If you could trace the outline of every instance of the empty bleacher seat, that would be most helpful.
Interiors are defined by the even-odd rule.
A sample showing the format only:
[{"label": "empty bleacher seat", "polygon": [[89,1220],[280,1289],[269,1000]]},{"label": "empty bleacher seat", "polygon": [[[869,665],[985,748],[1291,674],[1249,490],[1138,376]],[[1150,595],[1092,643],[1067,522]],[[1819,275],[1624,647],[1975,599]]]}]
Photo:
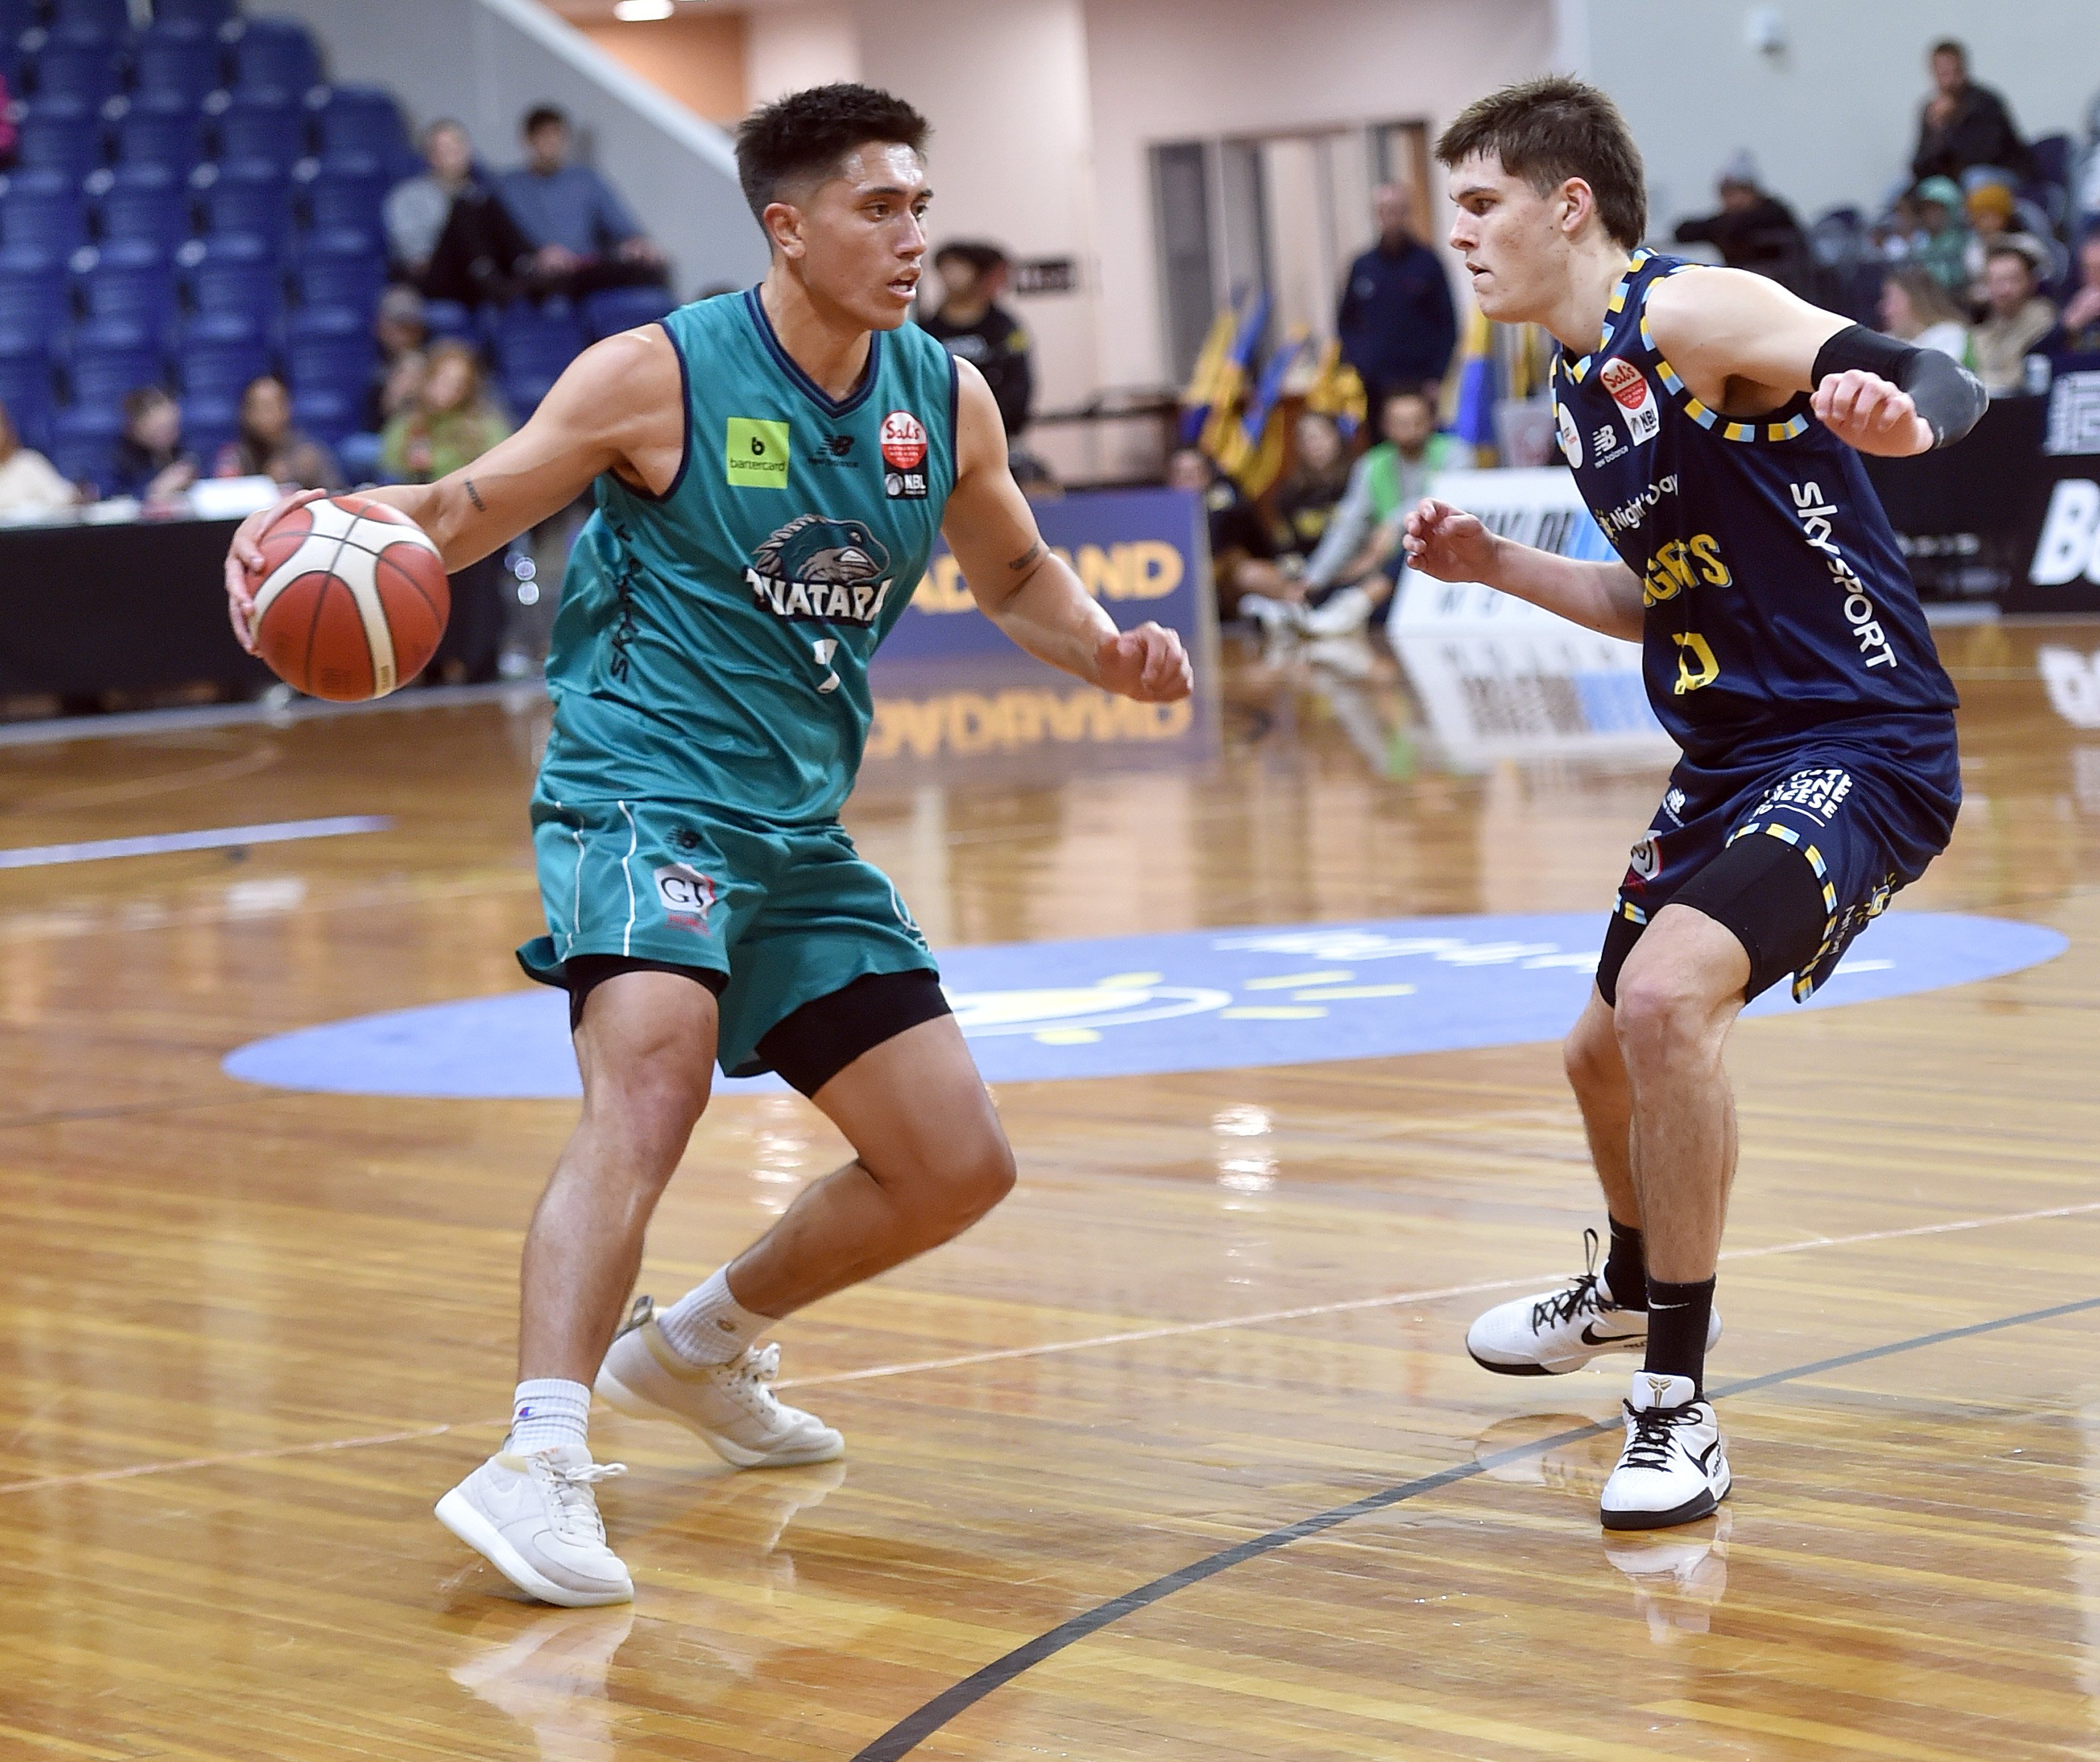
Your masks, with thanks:
[{"label": "empty bleacher seat", "polygon": [[673,300],[666,291],[651,288],[606,289],[586,297],[583,305],[586,331],[594,339],[601,339],[624,330],[646,325],[667,316],[673,308]]},{"label": "empty bleacher seat", "polygon": [[269,371],[270,358],[267,351],[258,341],[245,342],[187,342],[179,355],[181,382],[186,396],[237,400],[247,385]]},{"label": "empty bleacher seat", "polygon": [[307,154],[306,112],[287,98],[272,92],[239,92],[215,95],[206,113],[214,117],[221,160],[266,160],[276,164],[286,176]]},{"label": "empty bleacher seat", "polygon": [[532,411],[586,343],[582,323],[567,301],[550,300],[537,307],[522,302],[499,311],[492,322],[492,334],[501,370],[501,385],[514,413],[521,420]]},{"label": "empty bleacher seat", "polygon": [[77,179],[64,171],[32,169],[0,180],[0,241],[11,246],[29,246],[64,258],[86,242],[85,214]]},{"label": "empty bleacher seat", "polygon": [[275,91],[298,100],[322,80],[321,69],[313,40],[305,24],[295,19],[272,17],[236,18],[222,27],[221,39],[230,48],[236,90],[249,92]]},{"label": "empty bleacher seat", "polygon": [[391,174],[401,173],[404,158],[417,159],[393,95],[383,88],[354,86],[319,86],[308,95],[307,104],[315,126],[317,144],[322,156],[360,152],[372,157]]},{"label": "empty bleacher seat", "polygon": [[75,267],[83,309],[90,319],[130,320],[146,327],[151,337],[164,337],[178,312],[174,268],[164,253],[149,243],[130,241],[83,254]]},{"label": "empty bleacher seat", "polygon": [[29,247],[0,246],[0,329],[46,337],[64,320],[68,304],[65,261],[55,254]]},{"label": "empty bleacher seat", "polygon": [[134,60],[134,84],[135,93],[179,99],[191,106],[201,106],[206,97],[223,84],[223,53],[215,37],[198,29],[158,26],[139,38]]},{"label": "empty bleacher seat", "polygon": [[0,405],[4,405],[24,444],[41,451],[48,447],[54,404],[51,384],[51,375],[48,353],[40,350],[10,352],[0,347]]},{"label": "empty bleacher seat", "polygon": [[95,173],[86,185],[94,203],[98,233],[104,241],[152,241],[170,254],[191,235],[190,214],[183,179],[168,166],[155,163],[124,165]]},{"label": "empty bleacher seat", "polygon": [[327,155],[302,167],[300,179],[312,227],[317,230],[355,228],[377,238],[383,231],[382,208],[392,180],[375,156],[360,152]]},{"label": "empty bleacher seat", "polygon": [[130,31],[132,24],[128,0],[55,0],[50,22],[54,33],[68,33],[83,37],[121,38]]},{"label": "empty bleacher seat", "polygon": [[293,404],[294,422],[313,438],[332,448],[363,427],[364,399],[361,389],[331,386],[320,386],[293,390]]},{"label": "empty bleacher seat", "polygon": [[291,185],[274,161],[250,158],[201,167],[190,181],[208,235],[244,234],[264,241],[272,255],[281,254],[292,233]]},{"label": "empty bleacher seat", "polygon": [[216,33],[234,17],[238,9],[235,0],[157,0],[152,11],[157,26],[171,24],[193,25]]},{"label": "empty bleacher seat", "polygon": [[38,99],[23,105],[20,126],[19,163],[24,169],[57,170],[68,174],[75,184],[103,161],[103,126],[97,110],[74,99]]},{"label": "empty bleacher seat", "polygon": [[311,249],[298,259],[294,273],[302,307],[350,307],[369,311],[375,306],[384,284],[384,261],[370,251],[355,255],[320,252]]},{"label": "empty bleacher seat", "polygon": [[124,415],[121,399],[113,404],[99,400],[81,402],[58,412],[51,426],[49,458],[59,474],[73,482],[88,484],[101,494],[113,480],[115,444],[123,431]]},{"label": "empty bleacher seat", "polygon": [[114,341],[106,344],[77,335],[74,341],[68,376],[73,391],[73,405],[121,411],[123,399],[132,391],[146,385],[159,383],[164,376],[160,351],[151,345],[121,346]]},{"label": "empty bleacher seat", "polygon": [[174,95],[140,93],[121,105],[114,125],[117,161],[122,165],[154,164],[167,167],[178,179],[185,179],[205,157],[204,117],[200,108]]},{"label": "empty bleacher seat", "polygon": [[426,329],[431,341],[457,340],[466,342],[479,348],[483,341],[472,309],[463,304],[452,301],[426,300],[423,309]]},{"label": "empty bleacher seat", "polygon": [[192,305],[199,311],[274,312],[279,304],[280,279],[276,261],[264,244],[248,235],[235,234],[192,240],[179,251],[177,263]]},{"label": "empty bleacher seat", "polygon": [[58,99],[71,99],[95,110],[119,90],[121,66],[117,48],[113,42],[70,41],[54,36],[30,60],[36,97],[41,102]]},{"label": "empty bleacher seat", "polygon": [[0,0],[0,42],[12,44],[25,33],[38,26],[41,21],[35,0]]}]

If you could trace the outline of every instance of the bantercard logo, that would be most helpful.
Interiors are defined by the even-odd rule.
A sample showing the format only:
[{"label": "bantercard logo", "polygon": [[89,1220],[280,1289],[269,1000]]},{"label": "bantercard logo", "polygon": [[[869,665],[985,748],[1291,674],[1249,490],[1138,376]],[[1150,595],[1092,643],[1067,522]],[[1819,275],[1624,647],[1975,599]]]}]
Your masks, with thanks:
[{"label": "bantercard logo", "polygon": [[2082,575],[2088,581],[2100,585],[2100,481],[2071,476],[2058,481],[2052,492],[2036,551],[2029,567],[2029,582],[2036,586],[2062,586]]},{"label": "bantercard logo", "polygon": [[880,616],[893,583],[883,577],[889,565],[889,553],[863,523],[805,514],[776,531],[760,546],[744,576],[757,603],[781,618],[871,625]]},{"label": "bantercard logo", "polygon": [[790,425],[785,422],[734,417],[727,418],[725,448],[725,476],[730,487],[786,490],[790,469]]}]

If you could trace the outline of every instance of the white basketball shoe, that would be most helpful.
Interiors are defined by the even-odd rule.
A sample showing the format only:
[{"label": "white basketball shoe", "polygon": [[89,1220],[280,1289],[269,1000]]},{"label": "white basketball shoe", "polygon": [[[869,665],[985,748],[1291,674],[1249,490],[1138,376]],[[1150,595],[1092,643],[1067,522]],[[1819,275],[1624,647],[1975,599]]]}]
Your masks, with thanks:
[{"label": "white basketball shoe", "polygon": [[781,1402],[769,1387],[777,1374],[779,1356],[778,1344],[748,1349],[724,1364],[695,1365],[681,1357],[664,1336],[651,1297],[638,1297],[628,1323],[615,1338],[595,1380],[595,1394],[629,1417],[669,1420],[686,1427],[735,1468],[783,1467],[834,1460],[844,1454],[843,1436],[814,1415]]},{"label": "white basketball shoe", "polygon": [[567,1444],[521,1455],[502,1451],[489,1459],[437,1502],[435,1516],[452,1534],[482,1554],[518,1588],[545,1602],[572,1609],[631,1602],[634,1592],[629,1570],[609,1546],[595,1501],[595,1485],[627,1471],[623,1464],[594,1464],[586,1446]]},{"label": "white basketball shoe", "polygon": [[1661,1529],[1692,1521],[1711,1514],[1730,1491],[1732,1478],[1723,1438],[1712,1405],[1697,1396],[1691,1377],[1637,1371],[1624,1411],[1626,1436],[1619,1461],[1600,1495],[1600,1518],[1604,1529],[1617,1530]]},{"label": "white basketball shoe", "polygon": [[[1599,1239],[1595,1230],[1584,1230],[1586,1270],[1555,1291],[1499,1304],[1476,1318],[1467,1334],[1467,1349],[1477,1364],[1499,1375],[1523,1376],[1558,1375],[1576,1371],[1604,1353],[1642,1353],[1647,1343],[1648,1317],[1644,1310],[1622,1308],[1614,1302],[1604,1276],[1595,1268]],[[1712,1351],[1722,1336],[1721,1319],[1717,1309],[1710,1318],[1706,1349]]]}]

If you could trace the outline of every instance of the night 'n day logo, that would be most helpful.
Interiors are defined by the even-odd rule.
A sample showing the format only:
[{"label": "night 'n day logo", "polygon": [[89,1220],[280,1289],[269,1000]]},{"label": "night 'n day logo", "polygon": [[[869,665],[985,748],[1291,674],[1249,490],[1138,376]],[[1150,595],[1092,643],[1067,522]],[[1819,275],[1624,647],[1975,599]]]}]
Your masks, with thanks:
[{"label": "night 'n day logo", "polygon": [[893,583],[885,577],[890,559],[886,549],[862,522],[804,514],[779,529],[759,546],[745,576],[758,604],[783,619],[871,625],[880,616]]}]

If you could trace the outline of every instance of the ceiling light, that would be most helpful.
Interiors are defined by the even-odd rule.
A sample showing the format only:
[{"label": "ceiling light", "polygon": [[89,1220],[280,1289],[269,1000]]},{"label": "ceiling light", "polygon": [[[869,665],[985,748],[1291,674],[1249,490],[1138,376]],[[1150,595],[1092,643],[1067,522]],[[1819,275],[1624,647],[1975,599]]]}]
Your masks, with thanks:
[{"label": "ceiling light", "polygon": [[628,22],[660,20],[672,17],[676,11],[672,0],[619,0],[614,7],[614,16],[620,20]]}]

